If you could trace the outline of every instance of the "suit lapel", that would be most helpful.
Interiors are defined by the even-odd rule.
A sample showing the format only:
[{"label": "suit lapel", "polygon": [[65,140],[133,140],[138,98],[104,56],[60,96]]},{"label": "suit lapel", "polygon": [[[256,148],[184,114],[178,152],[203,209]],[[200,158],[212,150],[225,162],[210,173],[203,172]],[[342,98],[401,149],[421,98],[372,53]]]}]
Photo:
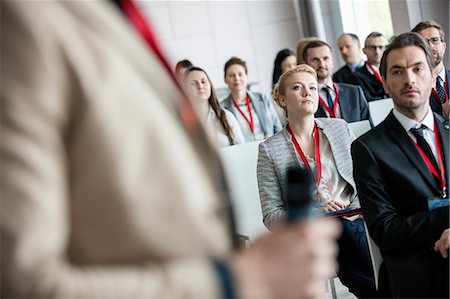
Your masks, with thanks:
[{"label": "suit lapel", "polygon": [[418,171],[423,177],[426,182],[433,188],[437,188],[436,182],[434,178],[417,149],[414,143],[405,131],[404,129],[395,117],[391,111],[385,121],[389,133],[392,139],[399,147],[404,153],[411,163]]},{"label": "suit lapel", "polygon": [[348,94],[349,90],[341,85],[342,84],[337,83],[337,85],[339,89],[339,95],[338,99],[340,114],[340,118],[344,119],[345,120],[350,119],[348,116],[349,111],[345,109],[343,109],[347,107],[347,105],[342,105],[347,98],[348,98]]},{"label": "suit lapel", "polygon": [[247,91],[247,93],[255,111],[257,116],[258,117],[260,121],[260,125],[264,133],[267,133],[268,131],[265,126],[267,124],[266,123],[263,118],[263,113],[262,109],[263,109],[262,105],[262,101],[260,97],[256,97],[255,95],[250,92]]}]

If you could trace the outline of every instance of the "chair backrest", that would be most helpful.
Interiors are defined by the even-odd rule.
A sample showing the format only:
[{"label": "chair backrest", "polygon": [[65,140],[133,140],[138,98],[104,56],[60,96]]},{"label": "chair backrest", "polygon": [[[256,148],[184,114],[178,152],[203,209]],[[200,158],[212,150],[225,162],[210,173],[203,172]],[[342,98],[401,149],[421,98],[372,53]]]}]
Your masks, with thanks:
[{"label": "chair backrest", "polygon": [[384,99],[373,101],[368,102],[370,114],[374,125],[375,126],[382,122],[386,117],[392,109],[394,107],[393,102],[391,98],[386,98],[388,99]]},{"label": "chair backrest", "polygon": [[252,243],[258,237],[267,232],[267,228],[263,224],[261,207],[257,182],[256,168],[257,162],[259,141],[257,142],[246,143],[222,148],[219,150],[226,173],[230,187],[231,196],[235,213],[237,228],[237,233],[249,237]]},{"label": "chair backrest", "polygon": [[350,128],[353,132],[357,138],[365,133],[371,129],[371,128],[369,120],[361,120],[363,121],[353,122],[348,124]]},{"label": "chair backrest", "polygon": [[368,244],[369,250],[372,262],[375,284],[376,289],[378,290],[379,283],[378,281],[380,268],[383,261],[379,247],[376,244],[370,236],[369,231],[365,222],[364,223],[365,228]]}]

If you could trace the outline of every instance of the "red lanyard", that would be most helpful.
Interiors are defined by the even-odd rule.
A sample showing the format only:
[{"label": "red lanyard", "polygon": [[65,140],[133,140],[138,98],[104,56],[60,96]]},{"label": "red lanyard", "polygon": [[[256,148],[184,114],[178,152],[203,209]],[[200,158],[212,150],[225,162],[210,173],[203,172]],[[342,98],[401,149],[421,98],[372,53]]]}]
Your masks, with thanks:
[{"label": "red lanyard", "polygon": [[[179,84],[175,77],[173,72],[162,52],[158,44],[154,34],[146,20],[136,5],[132,0],[121,0],[120,5],[123,11],[137,31],[139,32],[142,37],[147,43],[150,48],[156,55],[162,63],[177,86],[179,86]],[[180,101],[179,106],[179,111],[182,121],[187,128],[192,128],[196,126],[198,122],[198,119],[191,103],[183,96],[184,101]]]},{"label": "red lanyard", "polygon": [[248,119],[237,103],[234,99],[232,99],[233,103],[236,108],[247,122],[252,133],[254,133],[254,126],[252,113],[251,104],[248,95],[246,95],[246,103],[248,110],[250,119]]},{"label": "red lanyard", "polygon": [[146,20],[136,5],[132,0],[121,0],[121,5],[125,14],[126,14],[131,22],[134,26],[139,32],[149,46],[155,53],[169,72],[175,81],[177,80],[173,77],[173,73],[156,40],[155,35],[152,31]]},{"label": "red lanyard", "polygon": [[[315,150],[316,161],[317,179],[317,187],[319,186],[322,174],[322,168],[320,155],[320,151],[319,136],[318,129],[316,125],[314,125]],[[292,138],[292,141],[297,152],[301,158],[302,161],[305,166],[311,173],[314,176],[308,161],[296,138],[291,129],[289,124],[288,123],[287,128],[287,129],[290,134]]]},{"label": "red lanyard", "polygon": [[336,114],[338,103],[338,97],[339,91],[337,86],[333,81],[333,86],[335,90],[336,94],[335,101],[334,99],[333,106],[333,110],[331,110],[327,103],[323,100],[321,96],[319,96],[319,100],[322,105],[329,114],[331,118],[336,118]]},{"label": "red lanyard", "polygon": [[[444,103],[447,102],[449,97],[447,89],[448,79],[446,75],[446,80],[444,82],[445,99]],[[441,101],[441,99],[437,92],[435,88],[433,88],[432,91],[433,95],[440,101]]]},{"label": "red lanyard", "polygon": [[443,161],[443,157],[441,140],[439,135],[438,130],[436,123],[434,125],[434,131],[436,143],[436,147],[438,156],[438,160],[439,164],[440,172],[437,171],[433,164],[423,151],[418,145],[419,144],[415,143],[416,147],[418,150],[424,161],[431,172],[440,182],[441,184],[441,194],[443,198],[447,198],[447,187],[445,179],[445,167]]},{"label": "red lanyard", "polygon": [[380,75],[372,66],[372,65],[366,62],[367,67],[371,70],[378,81],[382,84],[383,84],[383,81]]}]

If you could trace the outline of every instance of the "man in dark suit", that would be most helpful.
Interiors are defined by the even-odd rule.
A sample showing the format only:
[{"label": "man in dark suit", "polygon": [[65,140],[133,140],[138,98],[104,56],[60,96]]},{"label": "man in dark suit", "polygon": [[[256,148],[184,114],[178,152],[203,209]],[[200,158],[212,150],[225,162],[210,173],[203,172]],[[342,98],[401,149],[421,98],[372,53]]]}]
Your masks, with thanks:
[{"label": "man in dark suit", "polygon": [[367,57],[365,65],[357,70],[354,75],[357,81],[357,84],[362,88],[368,102],[381,99],[388,97],[384,89],[381,77],[379,73],[379,67],[382,55],[385,49],[387,42],[385,37],[380,32],[371,32],[365,40],[365,45],[363,50]]},{"label": "man in dark suit", "polygon": [[449,226],[449,207],[430,208],[429,205],[437,202],[430,199],[448,198],[447,187],[449,183],[449,120],[431,111],[428,98],[435,83],[433,72],[434,63],[427,42],[418,34],[409,32],[400,35],[388,46],[383,56],[380,69],[384,80],[384,87],[394,100],[394,109],[382,123],[355,141],[352,146],[352,153],[354,161],[354,175],[365,220],[372,238],[380,248],[387,272],[390,289],[394,298],[449,298],[449,270],[448,257],[440,251],[436,242]]},{"label": "man in dark suit", "polygon": [[357,86],[341,83],[335,83],[331,78],[331,71],[333,68],[333,62],[331,52],[331,48],[326,42],[319,40],[315,40],[308,43],[303,50],[303,60],[309,65],[314,68],[317,73],[319,85],[319,98],[320,102],[319,107],[315,115],[317,117],[333,117],[345,119],[349,123],[364,120],[370,120],[370,116],[367,102],[362,90],[359,86]]},{"label": "man in dark suit", "polygon": [[429,46],[431,47],[433,58],[435,65],[434,73],[436,77],[436,84],[430,96],[430,104],[433,111],[449,118],[449,99],[450,87],[448,83],[450,75],[450,70],[444,67],[443,59],[446,48],[446,44],[444,41],[444,32],[441,25],[432,20],[426,20],[418,23],[411,31],[416,32],[423,36],[428,42]]},{"label": "man in dark suit", "polygon": [[338,38],[338,42],[337,44],[342,58],[346,64],[333,74],[333,81],[341,83],[353,84],[357,84],[354,75],[355,72],[364,65],[364,61],[361,54],[361,47],[359,39],[357,35],[352,33],[344,33]]}]

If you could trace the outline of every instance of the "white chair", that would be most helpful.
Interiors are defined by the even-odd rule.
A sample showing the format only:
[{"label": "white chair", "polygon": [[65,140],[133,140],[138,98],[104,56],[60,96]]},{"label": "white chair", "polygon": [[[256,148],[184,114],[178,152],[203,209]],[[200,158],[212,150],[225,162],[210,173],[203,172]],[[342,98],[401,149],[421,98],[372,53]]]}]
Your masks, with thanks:
[{"label": "white chair", "polygon": [[259,142],[253,142],[222,148],[219,150],[228,180],[230,187],[231,197],[236,218],[237,230],[238,234],[249,237],[251,243],[256,240],[255,239],[263,234],[268,232],[267,228],[263,224],[261,207],[257,182],[256,168],[257,162]]},{"label": "white chair", "polygon": [[378,290],[378,279],[380,267],[383,261],[379,247],[376,244],[370,236],[369,231],[365,222],[364,222],[367,238],[369,250],[372,262],[375,284],[376,289]]},{"label": "white chair", "polygon": [[353,132],[356,137],[357,138],[365,133],[371,129],[370,123],[369,120],[361,120],[363,121],[353,122],[348,124],[350,128]]},{"label": "white chair", "polygon": [[386,98],[388,99],[384,99],[373,101],[371,101],[367,104],[369,105],[369,109],[373,124],[375,126],[382,122],[387,116],[394,106],[391,98]]}]

